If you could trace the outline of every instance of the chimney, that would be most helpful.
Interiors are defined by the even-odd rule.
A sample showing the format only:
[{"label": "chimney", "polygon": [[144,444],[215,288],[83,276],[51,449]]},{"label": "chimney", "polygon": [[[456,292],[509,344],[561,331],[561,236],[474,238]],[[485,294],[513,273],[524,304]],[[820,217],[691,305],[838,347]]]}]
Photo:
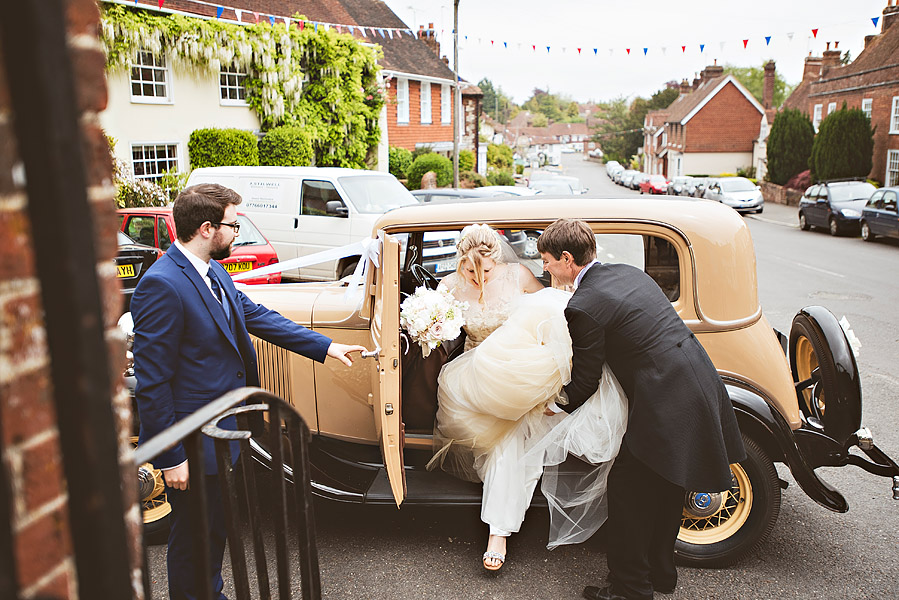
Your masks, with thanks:
[{"label": "chimney", "polygon": [[864,48],[867,49],[873,40],[877,39],[880,36],[877,34],[872,34],[870,35],[866,35],[864,39]]},{"label": "chimney", "polygon": [[420,40],[421,38],[429,49],[438,57],[440,57],[440,51],[439,44],[436,37],[433,23],[429,23],[423,37],[420,34]]},{"label": "chimney", "polygon": [[703,81],[708,80],[719,77],[723,74],[723,70],[724,70],[722,66],[717,65],[717,59],[713,60],[713,65],[707,66],[703,73]]},{"label": "chimney", "polygon": [[899,17],[899,0],[888,0],[887,7],[883,10],[881,23],[882,25],[881,34],[885,32],[891,26],[896,22]]},{"label": "chimney", "polygon": [[695,73],[694,78],[692,84],[692,90],[696,90],[702,82],[702,79],[700,74],[699,73]]},{"label": "chimney", "polygon": [[763,105],[765,109],[770,109],[773,105],[773,99],[775,84],[775,77],[776,69],[774,60],[769,60],[764,67]]},{"label": "chimney", "polygon": [[830,50],[830,42],[827,43],[827,48],[823,54],[822,61],[822,65],[824,70],[840,66],[841,62],[841,52],[837,49],[839,42],[834,42],[834,49]]},{"label": "chimney", "polygon": [[820,57],[813,57],[810,52],[808,57],[805,60],[803,76],[803,81],[807,80],[817,80],[822,75],[822,65],[823,59]]},{"label": "chimney", "polygon": [[681,95],[690,93],[693,89],[686,78],[682,80],[682,81],[679,87],[680,93]]}]

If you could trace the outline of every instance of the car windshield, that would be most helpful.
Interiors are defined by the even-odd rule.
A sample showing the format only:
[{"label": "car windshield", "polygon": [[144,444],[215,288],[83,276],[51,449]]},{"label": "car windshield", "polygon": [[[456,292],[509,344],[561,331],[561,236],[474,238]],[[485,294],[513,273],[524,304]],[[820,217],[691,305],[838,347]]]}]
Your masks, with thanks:
[{"label": "car windshield", "polygon": [[373,214],[381,214],[398,207],[413,205],[419,203],[402,184],[392,177],[372,175],[373,176],[363,176],[341,177],[339,181],[347,195],[349,200],[360,213]]},{"label": "car windshield", "polygon": [[666,178],[662,175],[652,175],[649,180],[653,183],[664,183],[666,182]]},{"label": "car windshield", "polygon": [[719,181],[720,190],[727,192],[737,192],[754,191],[757,186],[747,179],[739,178],[734,178],[730,179],[723,179]]},{"label": "car windshield", "polygon": [[236,246],[261,245],[266,245],[267,241],[260,231],[256,227],[249,218],[239,213],[238,218],[240,225],[239,237],[235,241],[233,245]]},{"label": "car windshield", "polygon": [[832,185],[828,186],[831,196],[833,202],[842,202],[854,200],[868,199],[873,194],[876,189],[872,184],[865,182],[859,182],[846,185]]},{"label": "car windshield", "polygon": [[561,181],[546,180],[542,180],[537,182],[532,183],[531,188],[535,190],[539,193],[550,194],[560,194],[569,195],[573,194],[573,190],[569,184]]},{"label": "car windshield", "polygon": [[682,177],[675,177],[673,181],[673,183],[678,184],[684,184],[689,183],[693,180],[692,179],[691,177],[686,177],[680,176]]}]

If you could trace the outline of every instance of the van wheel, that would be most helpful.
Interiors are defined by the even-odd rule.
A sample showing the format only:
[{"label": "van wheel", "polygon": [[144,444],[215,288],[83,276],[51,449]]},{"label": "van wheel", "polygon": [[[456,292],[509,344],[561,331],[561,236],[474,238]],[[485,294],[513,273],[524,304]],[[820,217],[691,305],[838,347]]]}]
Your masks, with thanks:
[{"label": "van wheel", "polygon": [[800,212],[799,215],[799,228],[803,231],[807,231],[811,228],[808,222],[804,213]]},{"label": "van wheel", "polygon": [[867,242],[871,242],[875,241],[875,235],[871,232],[868,223],[862,220],[861,227],[861,236],[863,240]]},{"label": "van wheel", "polygon": [[732,483],[730,490],[720,493],[686,492],[681,527],[675,546],[675,556],[681,564],[699,567],[725,567],[736,563],[762,546],[775,525],[781,505],[781,493],[776,469],[771,459],[756,441],[742,434],[747,458],[740,463],[731,465]]},{"label": "van wheel", "polygon": [[349,276],[353,274],[358,264],[358,259],[344,267],[340,274],[339,278],[342,279]]}]

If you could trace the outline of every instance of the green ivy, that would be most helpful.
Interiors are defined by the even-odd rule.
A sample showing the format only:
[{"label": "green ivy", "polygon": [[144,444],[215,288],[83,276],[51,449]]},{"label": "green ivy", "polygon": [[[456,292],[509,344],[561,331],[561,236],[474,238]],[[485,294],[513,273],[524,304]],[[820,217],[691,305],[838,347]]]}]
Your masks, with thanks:
[{"label": "green ivy", "polygon": [[220,67],[234,64],[246,72],[247,101],[257,115],[264,131],[280,125],[296,125],[304,128],[311,134],[316,165],[364,168],[374,163],[380,134],[378,119],[386,96],[378,75],[380,51],[361,44],[351,36],[322,28],[289,28],[283,23],[242,25],[175,15],[161,15],[120,5],[103,5],[102,36],[109,69],[128,69],[137,51],[143,48],[156,53],[166,50],[178,68],[198,70],[217,77]]},{"label": "green ivy", "polygon": [[255,166],[260,164],[256,137],[252,132],[232,128],[228,129],[207,128],[194,130],[189,137],[188,146],[188,153],[192,168],[223,166]]}]

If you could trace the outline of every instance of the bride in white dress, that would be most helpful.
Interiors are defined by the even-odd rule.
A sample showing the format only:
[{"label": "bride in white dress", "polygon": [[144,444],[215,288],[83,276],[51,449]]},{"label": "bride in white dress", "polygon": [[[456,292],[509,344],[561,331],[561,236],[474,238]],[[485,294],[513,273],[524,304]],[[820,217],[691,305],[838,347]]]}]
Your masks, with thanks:
[{"label": "bride in white dress", "polygon": [[[465,353],[444,366],[439,377],[437,424],[435,430],[435,455],[427,468],[439,467],[463,479],[484,482],[481,518],[491,528],[483,563],[486,570],[498,570],[505,561],[506,538],[519,530],[542,472],[542,490],[550,506],[550,548],[560,544],[582,542],[593,534],[605,519],[604,493],[607,473],[618,450],[626,423],[626,398],[608,368],[595,395],[572,415],[552,413],[563,385],[570,380],[571,342],[563,312],[570,296],[569,292],[543,287],[523,264],[502,262],[502,244],[497,233],[485,224],[465,227],[457,247],[458,271],[444,278],[439,285],[470,305],[465,315]],[[558,468],[570,453],[597,467],[572,472]]]}]

